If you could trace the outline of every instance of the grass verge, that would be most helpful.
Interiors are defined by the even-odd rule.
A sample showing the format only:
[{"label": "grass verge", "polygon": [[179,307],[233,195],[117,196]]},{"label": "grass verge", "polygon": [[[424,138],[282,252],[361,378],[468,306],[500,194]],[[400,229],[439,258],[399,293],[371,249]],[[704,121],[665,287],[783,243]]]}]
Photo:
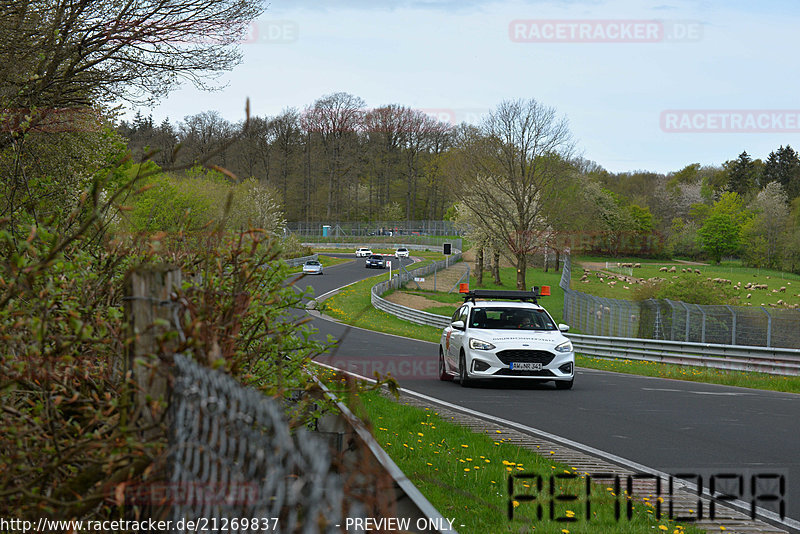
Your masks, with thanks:
[{"label": "grass verge", "polygon": [[[628,519],[624,512],[627,501],[626,495],[617,495],[605,484],[592,484],[590,491],[591,510],[587,513],[585,473],[550,459],[551,451],[534,451],[508,443],[498,432],[489,430],[481,434],[445,420],[432,410],[414,407],[395,402],[373,391],[350,397],[351,408],[363,419],[372,422],[374,437],[409,478],[445,518],[454,519],[454,528],[463,533],[508,532],[537,532],[574,534],[599,532],[621,534],[648,532],[698,533],[703,531],[655,517],[654,504],[636,500],[632,501],[632,518]],[[578,500],[558,500],[548,494],[551,481],[557,486],[555,496],[576,495]],[[620,503],[623,513],[619,520],[615,519],[614,502]],[[514,474],[513,496],[509,494],[508,485]],[[536,496],[536,501],[527,502],[520,495]],[[538,517],[537,506],[542,503],[542,517]],[[535,480],[542,480],[542,490],[537,489]],[[513,519],[509,519],[509,504],[513,512]]]}]

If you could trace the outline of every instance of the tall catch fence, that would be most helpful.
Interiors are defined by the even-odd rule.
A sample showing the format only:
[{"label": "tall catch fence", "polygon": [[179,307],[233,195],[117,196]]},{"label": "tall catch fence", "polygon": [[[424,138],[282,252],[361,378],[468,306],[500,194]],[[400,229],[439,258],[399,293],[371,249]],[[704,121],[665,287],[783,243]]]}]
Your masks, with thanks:
[{"label": "tall catch fence", "polygon": [[454,236],[460,233],[455,227],[453,221],[437,220],[418,220],[404,221],[374,221],[370,222],[356,221],[310,222],[290,222],[285,226],[289,232],[302,236],[365,237],[392,236],[396,237],[405,236]]},{"label": "tall catch fence", "polygon": [[734,345],[745,345],[788,348],[800,348],[800,311],[792,309],[768,309],[764,307],[689,304],[667,299],[652,299],[637,301],[599,297],[571,289],[571,258],[567,256],[562,272],[560,286],[564,291],[564,321],[586,334],[620,337]]},{"label": "tall catch fence", "polygon": [[[331,452],[326,442],[304,429],[291,434],[281,405],[257,391],[243,386],[224,373],[201,366],[184,356],[176,354],[174,370],[175,381],[170,404],[169,468],[173,525],[186,518],[217,518],[218,525],[207,525],[209,529],[233,532],[260,532],[265,530],[294,533],[340,532],[344,513],[354,516],[363,515],[364,510],[357,501],[349,501],[349,511],[345,506],[345,489],[341,476],[331,472]],[[250,518],[260,518],[260,523],[252,526]]]}]

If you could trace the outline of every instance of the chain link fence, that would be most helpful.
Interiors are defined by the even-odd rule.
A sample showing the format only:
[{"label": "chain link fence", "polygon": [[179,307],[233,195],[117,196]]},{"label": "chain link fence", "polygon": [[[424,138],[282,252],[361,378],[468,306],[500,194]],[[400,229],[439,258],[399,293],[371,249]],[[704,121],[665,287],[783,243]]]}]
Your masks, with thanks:
[{"label": "chain link fence", "polygon": [[696,305],[667,299],[659,300],[631,301],[593,296],[571,289],[571,259],[567,256],[562,272],[560,286],[564,291],[564,320],[584,334],[704,343],[792,348],[800,348],[800,311],[791,309],[767,309],[763,307],[751,307],[720,305]]},{"label": "chain link fence", "polygon": [[[174,384],[170,406],[169,467],[173,526],[186,518],[214,518],[219,523],[205,527],[213,531],[243,532],[326,533],[340,532],[344,514],[361,517],[365,510],[358,501],[346,501],[345,484],[341,476],[331,472],[332,459],[329,447],[322,439],[302,429],[292,435],[284,418],[282,405],[253,389],[244,387],[224,373],[200,366],[187,357],[175,355]],[[173,532],[190,531],[179,528]]]},{"label": "chain link fence", "polygon": [[287,223],[286,227],[289,232],[302,236],[358,237],[363,236],[369,237],[390,236],[396,237],[407,236],[455,236],[460,234],[452,221],[438,220],[415,220],[411,221],[374,221],[370,222],[352,221],[343,221],[327,223],[321,222],[293,222]]}]

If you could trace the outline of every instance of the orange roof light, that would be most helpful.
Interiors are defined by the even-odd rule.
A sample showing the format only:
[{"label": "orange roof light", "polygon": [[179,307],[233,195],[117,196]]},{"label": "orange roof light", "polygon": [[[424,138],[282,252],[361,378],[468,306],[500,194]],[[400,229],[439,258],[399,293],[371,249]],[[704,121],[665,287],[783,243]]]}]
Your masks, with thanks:
[{"label": "orange roof light", "polygon": [[550,286],[541,286],[540,294],[543,296],[549,296],[551,295]]},{"label": "orange roof light", "polygon": [[468,293],[469,291],[469,284],[467,283],[459,283],[459,293]]}]

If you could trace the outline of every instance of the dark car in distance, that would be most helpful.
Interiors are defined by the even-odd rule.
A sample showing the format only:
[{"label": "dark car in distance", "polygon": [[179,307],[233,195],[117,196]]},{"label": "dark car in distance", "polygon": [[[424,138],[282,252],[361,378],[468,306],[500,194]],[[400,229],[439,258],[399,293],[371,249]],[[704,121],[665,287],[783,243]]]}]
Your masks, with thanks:
[{"label": "dark car in distance", "polygon": [[383,256],[379,255],[371,255],[366,259],[365,266],[367,268],[374,268],[385,269],[386,265]]}]

